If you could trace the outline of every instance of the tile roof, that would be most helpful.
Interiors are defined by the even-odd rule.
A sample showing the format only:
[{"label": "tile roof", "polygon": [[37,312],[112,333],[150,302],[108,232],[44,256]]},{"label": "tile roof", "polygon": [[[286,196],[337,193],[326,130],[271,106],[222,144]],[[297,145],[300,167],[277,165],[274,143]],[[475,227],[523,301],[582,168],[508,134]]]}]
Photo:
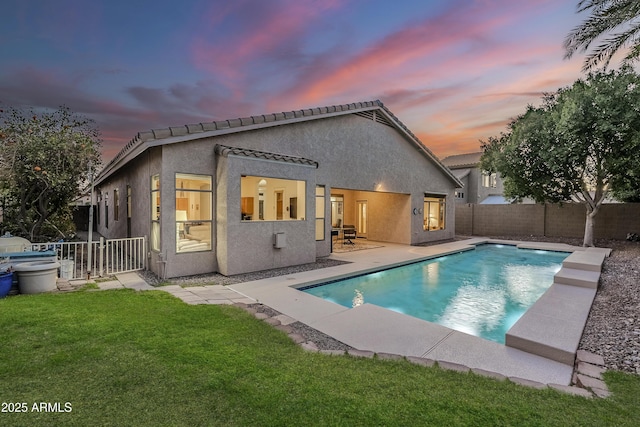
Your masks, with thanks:
[{"label": "tile roof", "polygon": [[[432,160],[450,179],[459,184],[458,180],[422,142],[379,100],[314,108],[298,110],[195,124],[157,129],[140,132],[128,143],[121,150],[111,161],[106,164],[95,179],[96,185],[105,179],[124,165],[150,147],[227,134],[268,127],[350,114],[356,114],[395,128],[405,135],[424,155]],[[371,114],[374,110],[382,114]]]},{"label": "tile roof", "polygon": [[470,168],[460,168],[462,169],[458,169],[452,170],[453,174],[460,180],[468,176],[471,170]]},{"label": "tile roof", "polygon": [[249,157],[253,158],[299,164],[304,165],[313,166],[317,168],[319,164],[315,161],[306,158],[290,156],[250,149],[226,146],[220,144],[216,144],[214,149],[217,154],[226,157],[230,155]]},{"label": "tile roof", "polygon": [[444,165],[450,168],[471,167],[477,166],[480,161],[481,156],[484,152],[475,152],[473,153],[468,153],[456,155],[449,156],[445,158],[441,161]]}]

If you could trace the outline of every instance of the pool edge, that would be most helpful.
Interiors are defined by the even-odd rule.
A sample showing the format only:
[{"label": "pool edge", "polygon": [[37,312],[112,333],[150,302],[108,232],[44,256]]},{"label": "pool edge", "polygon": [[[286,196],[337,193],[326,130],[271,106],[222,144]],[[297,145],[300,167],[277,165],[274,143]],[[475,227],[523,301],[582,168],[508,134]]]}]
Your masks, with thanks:
[{"label": "pool edge", "polygon": [[563,261],[563,267],[556,275],[552,285],[507,332],[504,345],[570,365],[574,364],[577,351],[591,307],[596,296],[602,265],[611,250],[600,248],[585,248],[583,252],[574,252]]}]

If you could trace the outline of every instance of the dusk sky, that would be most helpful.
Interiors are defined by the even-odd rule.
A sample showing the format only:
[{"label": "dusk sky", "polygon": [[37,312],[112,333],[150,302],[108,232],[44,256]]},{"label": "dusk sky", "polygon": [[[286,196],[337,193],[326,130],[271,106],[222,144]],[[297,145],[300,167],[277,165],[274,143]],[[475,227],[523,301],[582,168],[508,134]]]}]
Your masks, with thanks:
[{"label": "dusk sky", "polygon": [[587,17],[576,13],[577,0],[418,0],[414,1],[342,0],[126,0],[4,0],[0,21],[0,106],[29,106],[54,109],[63,104],[95,121],[103,136],[103,161],[108,161],[141,130],[379,99],[439,157],[480,150],[479,140],[502,132],[510,118],[524,112],[527,104],[538,105],[543,92],[552,92],[580,78],[583,54],[564,61],[563,41],[568,32]]}]

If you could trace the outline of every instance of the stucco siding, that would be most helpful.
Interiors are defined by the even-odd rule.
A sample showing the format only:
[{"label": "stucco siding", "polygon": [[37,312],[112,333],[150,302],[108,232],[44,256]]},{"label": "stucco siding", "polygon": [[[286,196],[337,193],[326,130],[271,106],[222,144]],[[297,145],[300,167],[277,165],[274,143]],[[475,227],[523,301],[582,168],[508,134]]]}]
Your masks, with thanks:
[{"label": "stucco siding", "polygon": [[[223,274],[228,275],[306,263],[315,261],[316,254],[314,217],[307,217],[303,220],[258,221],[244,221],[241,217],[241,175],[251,175],[303,181],[306,183],[304,196],[305,212],[315,212],[315,175],[316,171],[314,167],[278,162],[264,161],[232,156],[227,157],[218,157],[218,168],[220,172],[217,191],[218,205],[217,237],[219,250],[217,255],[219,271]],[[275,233],[284,233],[286,242],[283,248],[274,248],[274,237]]]},{"label": "stucco siding", "polygon": [[[352,114],[348,114],[210,136],[189,140],[168,140],[157,147],[151,147],[100,184],[100,190],[112,193],[117,186],[120,194],[120,212],[118,224],[113,225],[113,214],[109,213],[109,228],[99,225],[99,230],[109,237],[124,237],[126,233],[126,185],[132,185],[134,208],[132,220],[132,235],[151,235],[151,215],[150,182],[152,174],[160,174],[161,220],[160,251],[151,251],[150,268],[160,276],[171,277],[217,271],[227,275],[312,262],[319,256],[329,255],[331,246],[331,220],[330,197],[333,189],[343,189],[345,193],[345,224],[355,224],[355,208],[357,200],[366,200],[368,204],[367,238],[378,241],[414,244],[450,238],[454,236],[455,201],[454,196],[455,182],[402,131],[378,122]],[[211,250],[176,254],[178,234],[176,226],[176,173],[212,176],[211,203],[212,221]],[[305,183],[304,205],[299,207],[299,219],[248,221],[241,214],[242,195],[241,176],[287,179]],[[422,211],[424,193],[446,196],[446,230],[424,231]],[[317,163],[317,167],[285,160],[244,156],[236,152],[216,154],[216,145],[301,157]],[[315,228],[315,185],[325,185],[325,239],[316,241]],[[286,246],[275,249],[273,242],[275,233],[286,233]],[[245,197],[257,199],[248,192]]]},{"label": "stucco siding", "polygon": [[[166,261],[166,277],[172,277],[207,273],[218,269],[215,250],[216,230],[214,218],[216,210],[215,167],[215,158],[212,144],[208,144],[197,141],[163,146],[162,159],[162,170],[166,172],[161,175],[162,202],[162,228],[161,235],[163,257]],[[194,174],[210,176],[212,180],[211,209],[212,220],[211,233],[212,249],[196,252],[176,253],[176,173]]]},{"label": "stucco siding", "polygon": [[[304,157],[317,161],[319,165],[316,174],[316,183],[336,188],[417,195],[412,203],[399,213],[398,220],[403,222],[407,218],[412,218],[412,208],[422,208],[422,193],[434,193],[447,195],[447,230],[440,232],[423,232],[421,218],[410,219],[411,223],[410,229],[401,233],[386,233],[405,236],[397,241],[414,244],[453,237],[454,211],[454,185],[441,171],[401,134],[387,126],[361,117],[350,115],[282,126],[217,137],[215,143]],[[326,216],[326,232],[330,230],[330,217]],[[326,244],[321,244],[321,248],[325,248]]]}]

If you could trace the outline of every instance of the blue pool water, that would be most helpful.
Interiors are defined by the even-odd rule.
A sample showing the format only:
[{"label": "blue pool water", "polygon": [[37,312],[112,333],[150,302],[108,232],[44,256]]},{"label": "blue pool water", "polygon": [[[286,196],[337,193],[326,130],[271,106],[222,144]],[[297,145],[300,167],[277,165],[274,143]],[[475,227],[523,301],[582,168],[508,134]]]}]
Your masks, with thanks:
[{"label": "blue pool water", "polygon": [[302,289],[308,293],[350,308],[369,303],[503,344],[507,331],[524,313],[553,283],[553,276],[560,270],[562,262],[570,253],[520,249],[513,246],[485,244],[477,246],[476,249],[360,276]]}]

